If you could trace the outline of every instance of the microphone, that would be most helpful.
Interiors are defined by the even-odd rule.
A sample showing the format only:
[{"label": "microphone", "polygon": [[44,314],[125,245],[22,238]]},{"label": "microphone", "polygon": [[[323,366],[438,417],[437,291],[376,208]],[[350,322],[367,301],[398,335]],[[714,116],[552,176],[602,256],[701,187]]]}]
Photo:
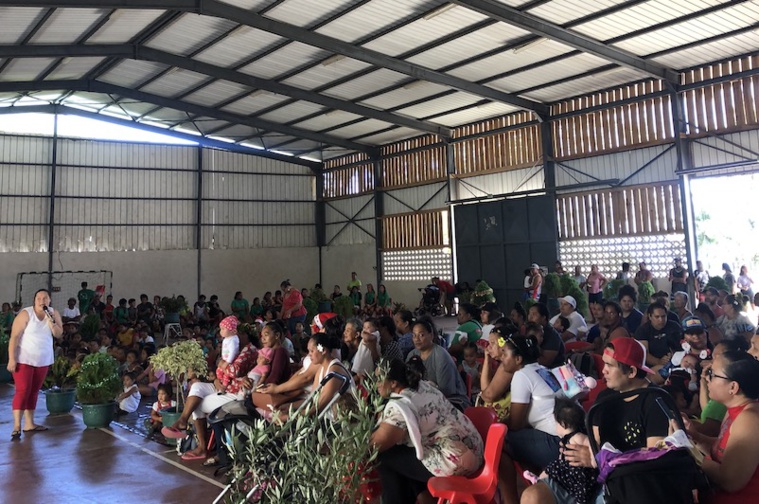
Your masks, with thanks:
[{"label": "microphone", "polygon": [[48,306],[44,304],[42,308],[47,317],[52,321],[54,321],[54,319],[50,310]]}]

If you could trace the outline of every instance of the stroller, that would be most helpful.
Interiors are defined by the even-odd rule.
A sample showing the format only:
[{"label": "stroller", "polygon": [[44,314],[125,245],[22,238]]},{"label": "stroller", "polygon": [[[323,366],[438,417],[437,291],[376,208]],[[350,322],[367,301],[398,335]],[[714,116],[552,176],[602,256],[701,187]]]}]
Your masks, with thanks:
[{"label": "stroller", "polygon": [[441,296],[439,288],[435,284],[430,284],[423,288],[419,288],[419,291],[422,292],[422,298],[418,307],[415,311],[415,316],[430,315],[434,317],[441,316],[445,313],[444,308],[440,302]]},{"label": "stroller", "polygon": [[[604,485],[605,503],[610,504],[631,504],[646,503],[692,504],[699,502],[697,496],[708,492],[708,483],[705,476],[689,451],[685,449],[673,449],[658,458],[627,463],[616,466],[607,476]],[[608,397],[596,402],[588,412],[586,419],[587,432],[593,432],[593,420],[596,414],[604,409],[614,411],[624,399],[638,395],[646,396],[651,395],[661,399],[672,414],[680,429],[684,430],[684,425],[677,406],[667,392],[657,387],[650,387]],[[598,455],[599,447],[594,436],[588,436],[594,455]],[[604,425],[598,425],[603,433]]]},{"label": "stroller", "polygon": [[[240,442],[240,438],[247,438],[251,436],[256,423],[261,417],[247,398],[245,402],[235,401],[226,404],[214,411],[207,419],[212,425],[221,424],[224,428],[224,442],[229,446],[235,445],[239,447],[244,441]],[[299,414],[305,410],[314,406],[320,392],[329,381],[336,378],[342,382],[338,391],[324,408],[318,412],[316,419],[319,422],[324,421],[324,417],[330,412],[333,405],[346,393],[351,390],[351,379],[339,373],[329,372],[321,381],[319,385],[307,397],[304,401],[282,426],[274,442],[280,442],[285,435],[300,435],[294,431],[295,422]],[[232,480],[214,500],[212,504],[219,504],[231,489],[242,482],[237,478]],[[262,489],[257,485],[251,488],[242,502],[248,502],[251,497]]]}]

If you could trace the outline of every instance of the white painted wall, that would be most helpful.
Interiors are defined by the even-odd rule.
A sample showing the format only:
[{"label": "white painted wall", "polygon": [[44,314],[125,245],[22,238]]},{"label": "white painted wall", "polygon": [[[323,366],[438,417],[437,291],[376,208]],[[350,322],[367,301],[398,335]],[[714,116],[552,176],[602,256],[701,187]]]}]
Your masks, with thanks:
[{"label": "white painted wall", "polygon": [[[243,291],[249,301],[269,290],[279,289],[280,281],[289,278],[296,287],[312,287],[318,280],[318,249],[314,247],[297,248],[277,248],[246,250],[202,250],[202,278],[201,291],[208,296],[217,293],[223,306],[228,306],[237,290]],[[60,253],[55,255],[54,266],[55,271],[105,270],[113,272],[113,294],[115,298],[138,298],[142,292],[151,296],[181,294],[193,301],[197,294],[197,251],[183,251],[160,251]],[[0,302],[9,302],[14,299],[16,290],[16,274],[23,272],[47,270],[47,253],[7,253],[2,255],[3,267],[0,271]],[[53,306],[62,307],[66,305],[53,294]],[[350,280],[350,270],[346,276]]]},{"label": "white painted wall", "polygon": [[[340,245],[324,247],[322,251],[322,283],[324,291],[329,295],[333,289],[334,285],[340,285],[343,292],[345,292],[347,285],[351,280],[351,272],[355,271],[364,286],[368,283],[372,283],[376,287],[376,261],[375,242],[365,243],[353,245]],[[365,292],[365,287],[361,290]]]}]

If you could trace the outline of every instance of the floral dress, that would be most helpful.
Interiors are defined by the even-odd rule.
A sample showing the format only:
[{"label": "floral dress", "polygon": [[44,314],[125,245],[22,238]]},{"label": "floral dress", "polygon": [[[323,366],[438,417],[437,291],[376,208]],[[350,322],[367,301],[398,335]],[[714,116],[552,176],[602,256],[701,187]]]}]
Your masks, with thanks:
[{"label": "floral dress", "polygon": [[483,462],[483,440],[468,417],[455,408],[431,382],[421,381],[416,391],[407,388],[399,394],[393,394],[383,412],[380,423],[386,423],[402,429],[407,432],[402,444],[413,447],[408,432],[408,426],[398,406],[394,403],[393,398],[405,397],[409,399],[418,423],[423,451],[422,464],[435,476],[469,475],[481,467]]}]

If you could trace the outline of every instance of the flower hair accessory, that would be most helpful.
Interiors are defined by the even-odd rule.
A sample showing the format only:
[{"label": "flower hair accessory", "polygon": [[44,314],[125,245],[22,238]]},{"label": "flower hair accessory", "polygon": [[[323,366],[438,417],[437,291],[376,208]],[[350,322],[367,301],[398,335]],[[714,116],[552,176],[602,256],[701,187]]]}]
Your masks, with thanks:
[{"label": "flower hair accessory", "polygon": [[506,339],[504,337],[500,336],[497,341],[499,347],[504,347],[506,343]]},{"label": "flower hair accessory", "polygon": [[321,344],[317,344],[317,346],[316,347],[319,352],[324,352],[325,350],[324,346]]}]

